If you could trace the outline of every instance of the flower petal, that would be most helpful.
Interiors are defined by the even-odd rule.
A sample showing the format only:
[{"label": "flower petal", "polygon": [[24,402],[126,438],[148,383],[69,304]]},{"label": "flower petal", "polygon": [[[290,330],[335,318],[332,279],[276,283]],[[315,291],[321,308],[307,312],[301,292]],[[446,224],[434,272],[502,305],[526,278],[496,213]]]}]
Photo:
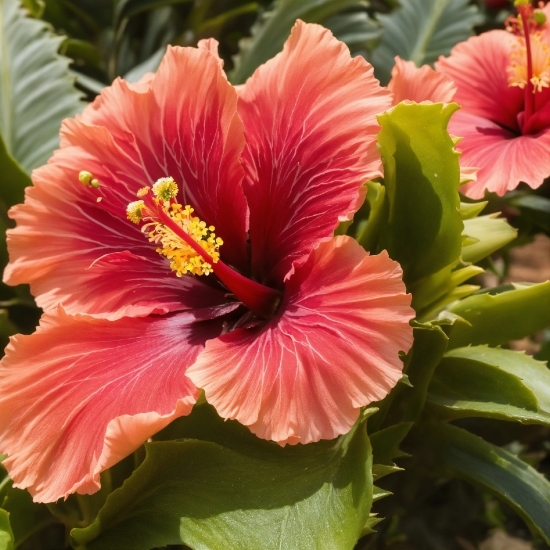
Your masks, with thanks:
[{"label": "flower petal", "polygon": [[394,104],[407,100],[419,103],[426,101],[447,103],[451,102],[456,91],[456,87],[451,79],[445,75],[437,72],[427,65],[417,68],[414,62],[410,61],[406,61],[397,56],[395,58],[395,65],[392,70],[392,78],[388,84],[388,88],[394,95]]},{"label": "flower petal", "polygon": [[412,343],[412,329],[408,323],[415,315],[410,306],[411,296],[407,295],[400,266],[389,258],[386,252],[371,257],[350,237],[337,237],[315,249],[304,264],[298,267],[287,283],[285,301],[279,314],[262,328],[237,330],[210,341],[186,374],[199,387],[204,388],[207,399],[224,418],[238,419],[260,437],[282,443],[306,443],[323,439],[330,439],[348,431],[358,416],[360,407],[383,398],[400,378],[403,365],[398,355],[399,350],[408,351]]},{"label": "flower petal", "polygon": [[244,122],[247,145],[242,155],[246,172],[244,187],[250,209],[250,235],[253,272],[262,283],[280,284],[291,268],[293,262],[307,254],[321,241],[330,238],[340,219],[349,219],[361,203],[360,187],[366,180],[381,175],[381,162],[375,139],[379,128],[375,116],[391,106],[391,98],[374,77],[372,66],[359,56],[352,59],[346,46],[337,40],[323,27],[298,21],[280,54],[260,67],[248,81],[240,94],[239,113]]},{"label": "flower petal", "polygon": [[17,487],[28,488],[36,501],[51,502],[74,492],[85,494],[99,490],[99,473],[132,452],[146,439],[177,417],[189,414],[199,392],[185,375],[186,367],[193,362],[206,340],[220,334],[222,319],[198,322],[195,316],[185,313],[169,317],[127,318],[112,322],[85,316],[68,316],[60,307],[58,311],[45,314],[37,331],[29,336],[19,335],[13,338],[0,365],[0,447],[8,456],[4,463]]},{"label": "flower petal", "polygon": [[[131,199],[130,192],[121,181],[116,193],[99,191],[105,200],[97,204],[92,190],[81,185],[71,168],[74,146],[57,152],[53,162],[33,172],[35,186],[27,190],[25,203],[12,208],[10,215],[18,221],[17,228],[8,231],[8,247],[11,260],[4,272],[4,280],[9,284],[30,283],[32,293],[36,296],[38,305],[46,310],[55,309],[60,302],[68,313],[85,313],[102,316],[112,320],[128,315],[137,316],[212,305],[225,302],[222,292],[213,288],[199,278],[178,279],[168,266],[168,261],[160,257],[137,226],[117,215],[116,208],[120,201]],[[90,128],[86,135],[91,152],[96,147],[104,151],[104,158],[117,162],[122,169],[131,165],[121,149],[115,145],[110,135],[104,128]],[[99,163],[94,167],[99,178],[108,178],[108,172]],[[80,127],[80,123],[71,121],[67,128]],[[86,154],[84,147],[76,153]],[[110,260],[97,261],[108,256]]]},{"label": "flower petal", "polygon": [[550,157],[548,153],[550,146],[550,130],[534,135],[517,136],[488,120],[463,111],[457,111],[451,120],[449,125],[451,133],[465,137],[457,144],[457,149],[462,152],[461,163],[478,167],[477,180],[460,187],[460,191],[472,199],[482,199],[486,190],[496,193],[501,196],[507,191],[515,188],[522,180],[534,189],[541,185],[550,172]]},{"label": "flower petal", "polygon": [[508,74],[507,70],[511,63],[510,53],[517,38],[509,32],[497,30],[484,33],[480,36],[472,37],[454,47],[449,58],[440,57],[435,66],[437,70],[450,77],[458,87],[454,99],[464,110],[477,116],[488,119],[515,132],[520,132],[517,117],[523,109],[524,93],[522,89],[508,86]]},{"label": "flower petal", "polygon": [[120,79],[103,92],[82,114],[81,119],[87,124],[105,126],[114,137],[117,143],[122,146],[133,139],[139,153],[139,159],[148,178],[141,185],[154,183],[159,177],[172,176],[181,187],[182,203],[192,205],[200,218],[216,227],[216,234],[226,242],[221,253],[227,261],[244,269],[247,265],[246,243],[248,210],[241,183],[244,174],[239,159],[244,143],[242,122],[236,113],[237,93],[228,82],[217,58],[204,45],[199,48],[169,47],[147,92],[140,93]]}]

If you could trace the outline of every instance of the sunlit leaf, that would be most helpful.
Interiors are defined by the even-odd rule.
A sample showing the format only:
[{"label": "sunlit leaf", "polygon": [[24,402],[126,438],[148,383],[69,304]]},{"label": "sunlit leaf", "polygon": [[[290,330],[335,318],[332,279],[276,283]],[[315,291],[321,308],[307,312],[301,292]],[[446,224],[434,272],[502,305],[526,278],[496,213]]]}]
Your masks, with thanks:
[{"label": "sunlit leaf", "polygon": [[544,363],[537,361],[523,353],[503,349],[484,346],[475,346],[454,349],[447,353],[438,366],[431,381],[428,393],[428,402],[438,406],[438,414],[451,418],[472,416],[489,417],[529,424],[533,423],[550,425],[550,371]]},{"label": "sunlit leaf", "polygon": [[470,345],[487,344],[493,346],[499,345],[528,336],[550,325],[550,282],[530,285],[514,285],[514,289],[494,295],[485,293],[468,297],[455,303],[448,307],[447,311],[458,318],[454,324],[450,333],[449,348]]},{"label": "sunlit leaf", "polygon": [[460,202],[458,192],[460,179],[459,156],[447,131],[447,125],[451,116],[459,107],[454,104],[399,104],[389,112],[378,116],[382,129],[377,137],[384,165],[384,181],[388,206],[388,225],[380,230],[380,248],[387,249],[392,258],[400,263],[404,271],[405,282],[409,285],[417,280],[437,272],[457,260],[461,252],[463,223],[459,212]]}]

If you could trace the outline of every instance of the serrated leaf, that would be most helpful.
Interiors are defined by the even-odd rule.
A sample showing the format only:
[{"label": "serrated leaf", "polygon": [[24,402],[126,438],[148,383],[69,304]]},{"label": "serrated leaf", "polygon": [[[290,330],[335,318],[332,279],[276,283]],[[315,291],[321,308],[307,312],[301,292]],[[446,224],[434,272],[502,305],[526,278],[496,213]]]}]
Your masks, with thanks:
[{"label": "serrated leaf", "polygon": [[[208,405],[201,405],[188,417],[181,419],[163,435],[177,433],[187,438],[179,441],[159,441],[146,444],[147,456],[142,464],[120,488],[109,496],[96,521],[86,529],[74,529],[71,534],[75,541],[90,550],[102,548],[144,550],[152,547],[184,543],[197,550],[237,548],[241,550],[304,549],[348,550],[355,544],[369,515],[372,499],[371,450],[365,427],[365,418],[361,419],[349,434],[336,440],[282,448],[271,442],[260,440],[234,421],[223,422]],[[210,440],[190,439],[198,434],[205,434]]]},{"label": "serrated leaf", "polygon": [[254,71],[258,67],[281,51],[284,43],[290,34],[291,29],[297,19],[312,23],[318,23],[346,9],[367,6],[363,0],[302,0],[298,2],[294,0],[278,0],[273,10],[265,13],[261,16],[251,29],[252,36],[239,42],[240,52],[233,58],[235,67],[230,76],[230,80],[235,84],[243,83]]},{"label": "serrated leaf", "polygon": [[480,202],[468,203],[460,202],[460,213],[463,220],[474,218],[478,216],[484,209],[488,203],[488,201],[478,201]]},{"label": "serrated leaf", "polygon": [[550,425],[550,371],[545,365],[522,353],[509,350],[490,348],[486,346],[475,346],[455,349],[447,353],[435,371],[428,392],[428,402],[437,407],[436,414],[440,417],[454,418],[474,416],[487,417],[530,424],[534,423],[539,424]]},{"label": "serrated leaf", "polygon": [[431,450],[434,471],[442,468],[453,475],[465,479],[490,491],[509,505],[526,521],[533,531],[541,535],[550,544],[550,482],[533,468],[512,454],[460,428],[447,424],[439,423],[424,426],[422,441],[424,448]]},{"label": "serrated leaf", "polygon": [[388,464],[393,465],[393,459],[407,455],[399,450],[399,446],[409,432],[413,425],[412,421],[395,424],[371,434],[370,438],[373,451],[373,461],[377,464]]},{"label": "serrated leaf", "polygon": [[58,135],[61,122],[64,118],[73,116],[82,109],[83,105],[68,69],[69,60],[56,53],[64,39],[53,34],[44,22],[26,17],[17,0],[2,0],[0,7],[0,132],[9,153],[27,173],[36,167],[45,163],[59,143]]},{"label": "serrated leaf", "polygon": [[372,60],[378,78],[385,84],[389,81],[391,70],[394,65],[394,57],[398,55],[403,59],[413,61],[418,66],[432,63],[441,55],[448,55],[453,46],[471,36],[475,25],[482,21],[477,8],[467,0],[401,0],[401,7],[386,15],[379,15],[378,18],[383,27],[380,45],[373,53]]},{"label": "serrated leaf", "polygon": [[517,235],[517,230],[509,225],[505,218],[499,218],[497,213],[465,220],[464,225],[463,235],[473,238],[473,242],[462,247],[462,261],[475,263],[498,250],[515,239]]},{"label": "serrated leaf", "polygon": [[449,349],[469,345],[477,345],[486,344],[492,346],[504,344],[512,340],[524,338],[550,325],[550,282],[530,285],[514,285],[514,289],[494,295],[486,293],[470,296],[451,305],[446,310],[458,318],[450,331]]},{"label": "serrated leaf", "polygon": [[454,144],[447,131],[447,125],[451,116],[459,107],[454,104],[400,104],[390,111],[377,117],[382,129],[377,138],[384,166],[386,194],[389,214],[387,226],[381,231],[380,248],[387,249],[392,258],[400,263],[404,272],[404,279],[408,286],[417,280],[435,273],[458,260],[462,245],[461,236],[463,225],[459,210],[460,204],[458,189],[460,178],[458,154],[454,149]]},{"label": "serrated leaf", "polygon": [[378,406],[379,410],[369,421],[369,430],[374,436],[380,428],[389,427],[403,423],[416,421],[423,409],[426,397],[427,389],[435,368],[439,363],[447,347],[448,338],[440,327],[430,324],[417,324],[414,328],[414,340],[412,348],[407,355],[405,362],[405,371],[410,380],[412,388],[400,383]]},{"label": "serrated leaf", "polygon": [[374,533],[375,531],[373,528],[385,518],[375,517],[378,515],[374,514],[371,514],[371,517],[369,517],[364,527],[362,532],[362,536],[363,536]]}]

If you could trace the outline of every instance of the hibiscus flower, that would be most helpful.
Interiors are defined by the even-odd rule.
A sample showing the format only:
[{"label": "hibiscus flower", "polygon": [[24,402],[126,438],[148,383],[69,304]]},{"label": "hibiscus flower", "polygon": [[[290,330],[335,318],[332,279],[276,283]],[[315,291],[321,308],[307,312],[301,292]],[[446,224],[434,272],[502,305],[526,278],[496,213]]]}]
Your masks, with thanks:
[{"label": "hibiscus flower", "polygon": [[204,41],[196,48],[170,48],[157,72],[134,86],[118,79],[78,116],[63,123],[60,148],[47,165],[35,171],[25,202],[10,211],[18,226],[9,233],[10,262],[4,277],[9,284],[29,283],[44,314],[35,334],[13,338],[0,365],[0,449],[9,455],[4,463],[18,487],[27,487],[37,501],[53,501],[74,492],[91,493],[99,489],[99,475],[175,418],[189,413],[201,389],[221,416],[239,420],[259,436],[283,444],[331,439],[349,430],[362,407],[385,396],[401,377],[400,350],[407,351],[412,343],[410,296],[406,294],[401,268],[384,253],[371,257],[352,238],[332,235],[339,222],[350,218],[362,202],[362,182],[382,174],[375,139],[378,128],[375,116],[390,107],[391,95],[377,84],[371,66],[361,58],[351,58],[347,48],[322,27],[297,22],[281,54],[259,68],[238,93],[225,77],[214,40]]},{"label": "hibiscus flower", "polygon": [[482,198],[486,190],[502,195],[523,182],[536,189],[550,174],[550,60],[550,32],[546,19],[550,14],[550,5],[541,10],[534,10],[528,1],[519,1],[518,17],[509,21],[508,30],[497,30],[484,33],[457,45],[448,58],[440,58],[435,68],[452,79],[458,88],[454,100],[463,108],[453,115],[450,124],[451,133],[465,138],[456,146],[462,153],[462,160],[465,164],[478,167],[477,180],[460,189],[472,199]]}]

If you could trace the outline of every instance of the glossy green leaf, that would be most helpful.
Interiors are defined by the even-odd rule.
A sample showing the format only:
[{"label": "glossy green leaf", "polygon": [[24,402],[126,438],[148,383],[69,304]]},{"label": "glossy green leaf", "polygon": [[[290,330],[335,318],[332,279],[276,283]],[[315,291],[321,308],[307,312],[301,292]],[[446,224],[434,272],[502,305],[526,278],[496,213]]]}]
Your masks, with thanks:
[{"label": "glossy green leaf", "polygon": [[422,441],[424,448],[431,451],[434,472],[442,468],[453,475],[465,479],[490,491],[509,505],[525,520],[532,529],[550,543],[550,482],[529,465],[510,453],[460,428],[447,424],[440,423],[424,426]]},{"label": "glossy green leaf", "polygon": [[457,302],[448,307],[447,311],[458,317],[451,330],[450,335],[449,348],[485,344],[495,346],[528,336],[550,325],[550,282],[530,285],[518,285],[512,290],[493,295],[487,293],[471,296]]},{"label": "glossy green leaf", "polygon": [[374,50],[372,60],[378,77],[384,85],[389,81],[391,70],[394,65],[394,59],[397,55],[406,60],[412,60],[418,66],[428,63],[432,63],[441,55],[448,55],[454,45],[465,40],[473,34],[473,27],[481,21],[478,9],[467,0],[401,0],[401,7],[386,15],[380,15],[378,18],[383,27],[380,46]]},{"label": "glossy green leaf", "polygon": [[9,513],[4,510],[0,509],[0,550],[14,550],[14,542],[13,533],[11,529],[9,518]]},{"label": "glossy green leaf", "polygon": [[478,216],[484,209],[488,203],[488,201],[478,201],[480,202],[468,203],[460,202],[460,213],[463,220],[470,219]]},{"label": "glossy green leaf", "polygon": [[64,39],[53,34],[44,22],[27,17],[17,0],[3,0],[0,6],[0,132],[9,153],[28,174],[35,167],[45,163],[59,143],[58,135],[61,122],[64,118],[73,116],[82,109],[83,105],[68,69],[69,60],[56,53]]},{"label": "glossy green leaf", "polygon": [[453,418],[475,416],[496,418],[504,420],[550,425],[550,371],[544,363],[537,361],[523,353],[483,346],[475,346],[455,349],[448,352],[437,367],[428,390],[428,402],[435,406],[438,416]]},{"label": "glossy green leaf", "polygon": [[550,232],[550,199],[548,198],[533,194],[521,194],[519,193],[510,197],[509,204],[519,209],[522,213],[525,216],[537,225],[544,229],[545,231]]},{"label": "glossy green leaf", "polygon": [[[87,528],[72,530],[72,536],[80,548],[120,550],[144,550],[152,547],[184,543],[195,549],[222,550],[233,548],[242,550],[299,549],[348,550],[354,546],[369,516],[372,499],[371,450],[365,427],[366,418],[361,419],[348,434],[336,440],[282,448],[271,442],[260,440],[234,421],[222,422],[209,406],[202,405],[163,435],[176,433],[187,438],[179,441],[159,441],[146,444],[147,455],[143,463],[121,487],[109,496],[96,521]],[[209,441],[191,438],[199,434],[207,434]]]},{"label": "glossy green leaf", "polygon": [[284,43],[290,34],[291,29],[297,19],[301,19],[307,22],[318,23],[346,9],[359,7],[363,7],[367,4],[362,0],[302,0],[298,2],[294,0],[278,0],[273,10],[262,15],[251,29],[252,37],[241,40],[239,54],[233,58],[235,67],[230,76],[231,81],[235,84],[243,83],[254,71],[258,67],[281,51]]},{"label": "glossy green leaf", "polygon": [[400,263],[404,271],[404,278],[408,285],[419,279],[435,273],[458,260],[461,251],[463,223],[459,212],[460,204],[458,189],[460,179],[459,156],[447,131],[447,125],[451,116],[457,109],[458,105],[428,104],[399,104],[390,112],[377,116],[382,129],[377,137],[384,165],[386,193],[389,207],[388,225],[381,231],[380,248],[387,249],[391,257]]},{"label": "glossy green leaf", "polygon": [[499,218],[497,213],[465,220],[464,225],[463,235],[473,238],[473,242],[467,245],[462,247],[462,261],[474,263],[486,257],[515,239],[517,235],[517,230],[510,226],[504,218]]},{"label": "glossy green leaf", "polygon": [[413,425],[413,422],[401,422],[403,423],[394,424],[388,427],[373,433],[370,437],[373,453],[373,462],[377,464],[392,464],[395,458],[406,456],[399,448],[400,444],[409,432]]}]

